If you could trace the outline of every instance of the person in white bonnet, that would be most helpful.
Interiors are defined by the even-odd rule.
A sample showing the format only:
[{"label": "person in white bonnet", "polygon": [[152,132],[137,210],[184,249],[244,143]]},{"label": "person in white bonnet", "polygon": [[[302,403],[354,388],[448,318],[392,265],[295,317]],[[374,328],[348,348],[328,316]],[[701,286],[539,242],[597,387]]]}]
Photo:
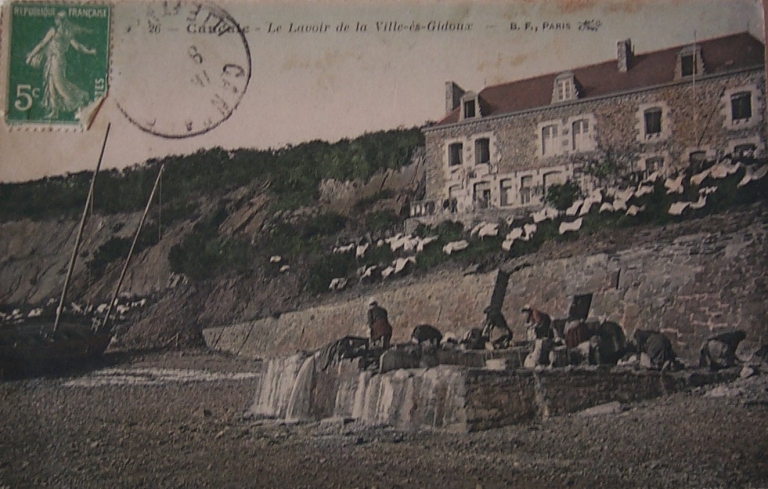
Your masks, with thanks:
[{"label": "person in white bonnet", "polygon": [[549,315],[540,311],[537,309],[532,307],[527,303],[520,312],[527,313],[525,325],[526,327],[526,341],[534,341],[538,339],[552,339],[554,336],[551,326],[551,319]]}]

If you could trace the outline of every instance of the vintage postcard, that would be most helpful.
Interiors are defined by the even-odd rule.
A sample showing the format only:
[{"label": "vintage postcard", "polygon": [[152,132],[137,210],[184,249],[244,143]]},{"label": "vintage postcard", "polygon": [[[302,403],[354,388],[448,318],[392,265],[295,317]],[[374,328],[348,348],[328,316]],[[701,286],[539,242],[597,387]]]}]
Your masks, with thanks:
[{"label": "vintage postcard", "polygon": [[626,0],[388,1],[0,0],[0,487],[288,487],[471,488],[508,487],[768,487],[765,446],[768,360],[768,105],[766,96],[765,3],[759,0]]}]

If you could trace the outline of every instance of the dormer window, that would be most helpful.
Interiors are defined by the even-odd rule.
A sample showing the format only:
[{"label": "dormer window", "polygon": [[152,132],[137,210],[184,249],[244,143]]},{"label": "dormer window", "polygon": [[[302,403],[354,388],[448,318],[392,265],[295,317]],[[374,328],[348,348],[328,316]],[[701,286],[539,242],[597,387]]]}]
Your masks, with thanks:
[{"label": "dormer window", "polygon": [[473,100],[469,100],[464,102],[464,117],[467,118],[471,118],[475,117],[476,113],[476,104],[474,98]]},{"label": "dormer window", "polygon": [[475,118],[480,116],[480,108],[478,104],[479,99],[476,93],[472,92],[468,92],[462,96],[461,105],[461,119],[468,119]]},{"label": "dormer window", "polygon": [[675,78],[677,79],[685,77],[698,76],[704,74],[704,67],[701,53],[700,46],[688,46],[680,51],[678,55],[678,62],[676,68]]},{"label": "dormer window", "polygon": [[568,72],[559,75],[555,78],[552,97],[552,103],[574,100],[578,98],[578,93],[573,73]]},{"label": "dormer window", "polygon": [[692,52],[691,54],[687,54],[681,55],[681,77],[690,76],[696,73],[695,56]]}]

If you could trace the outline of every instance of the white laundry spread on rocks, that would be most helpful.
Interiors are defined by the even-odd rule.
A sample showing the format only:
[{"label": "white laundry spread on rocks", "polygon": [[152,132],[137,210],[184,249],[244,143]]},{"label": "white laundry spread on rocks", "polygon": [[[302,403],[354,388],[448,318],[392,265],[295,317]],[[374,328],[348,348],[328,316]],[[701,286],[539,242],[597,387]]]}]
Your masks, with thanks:
[{"label": "white laundry spread on rocks", "polygon": [[681,215],[682,213],[690,204],[689,202],[676,202],[671,205],[669,211],[667,212],[671,215]]},{"label": "white laundry spread on rocks", "polygon": [[564,234],[568,232],[578,231],[582,224],[584,218],[579,218],[572,222],[561,222],[559,229],[559,234]]},{"label": "white laundry spread on rocks", "polygon": [[684,174],[679,176],[675,179],[669,178],[665,181],[664,185],[667,190],[667,194],[678,193],[683,193],[684,189],[682,182],[685,176]]},{"label": "white laundry spread on rocks", "polygon": [[568,216],[575,216],[579,211],[581,207],[584,202],[583,200],[576,200],[571,206],[567,208],[565,212],[567,217]]},{"label": "white laundry spread on rocks", "polygon": [[449,255],[456,251],[460,251],[466,249],[470,244],[465,240],[460,240],[458,241],[454,241],[447,244],[443,248],[443,252],[448,255]]},{"label": "white laundry spread on rocks", "polygon": [[741,187],[747,184],[751,181],[756,181],[761,179],[768,174],[768,165],[764,165],[756,171],[753,166],[748,166],[745,174],[741,181],[738,183],[737,187]]}]

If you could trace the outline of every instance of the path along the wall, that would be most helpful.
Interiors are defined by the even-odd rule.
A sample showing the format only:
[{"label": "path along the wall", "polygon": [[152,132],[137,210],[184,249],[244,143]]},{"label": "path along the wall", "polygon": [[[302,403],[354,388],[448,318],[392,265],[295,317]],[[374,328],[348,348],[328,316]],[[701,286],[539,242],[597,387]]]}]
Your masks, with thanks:
[{"label": "path along the wall", "polygon": [[[629,336],[636,329],[660,329],[671,338],[679,355],[688,362],[696,361],[701,343],[714,332],[737,328],[747,331],[745,347],[768,342],[768,258],[767,248],[768,223],[761,219],[740,230],[729,233],[702,233],[680,237],[669,243],[648,244],[610,254],[604,253],[551,260],[523,268],[510,276],[503,311],[518,340],[524,337],[522,306],[529,303],[557,317],[565,316],[573,294],[589,292],[594,294],[590,316],[607,318],[619,322]],[[205,329],[204,336],[209,347],[255,358],[271,358],[315,349],[345,335],[366,335],[366,298],[341,302],[226,327]],[[466,275],[445,272],[428,276],[421,281],[377,291],[375,299],[388,310],[394,329],[393,342],[407,341],[413,326],[424,323],[433,324],[442,331],[460,334],[482,323],[482,311],[490,299],[497,273]]]}]

